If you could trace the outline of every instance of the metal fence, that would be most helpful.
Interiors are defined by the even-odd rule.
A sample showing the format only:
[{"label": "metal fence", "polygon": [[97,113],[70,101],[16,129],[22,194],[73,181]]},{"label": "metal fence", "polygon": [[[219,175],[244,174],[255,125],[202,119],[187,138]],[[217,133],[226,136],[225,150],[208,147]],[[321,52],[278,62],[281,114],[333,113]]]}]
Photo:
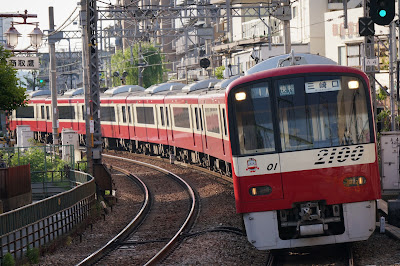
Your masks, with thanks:
[{"label": "metal fence", "polygon": [[72,189],[67,191],[37,202],[26,206],[0,215],[0,262],[6,253],[10,253],[16,258],[22,258],[28,248],[39,247],[68,232],[78,224],[88,217],[95,200],[95,194],[96,188],[94,178],[88,174],[81,172],[71,170],[68,175],[69,181],[77,185]]}]

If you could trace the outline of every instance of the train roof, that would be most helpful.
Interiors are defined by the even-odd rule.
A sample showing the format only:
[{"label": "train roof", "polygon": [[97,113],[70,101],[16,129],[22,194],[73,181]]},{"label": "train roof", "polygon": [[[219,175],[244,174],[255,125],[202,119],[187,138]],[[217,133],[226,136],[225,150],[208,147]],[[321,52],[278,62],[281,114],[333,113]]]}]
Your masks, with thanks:
[{"label": "train roof", "polygon": [[181,90],[185,85],[186,84],[175,82],[165,82],[167,83],[155,84],[151,86],[144,91],[147,93],[154,94],[156,93],[168,91],[172,91]]},{"label": "train roof", "polygon": [[140,92],[145,91],[145,88],[142,87],[138,85],[122,85],[117,87],[109,89],[104,92],[104,94],[112,96],[113,95],[115,95],[128,92]]},{"label": "train roof", "polygon": [[350,73],[362,75],[368,83],[368,79],[365,73],[353,67],[344,66],[338,65],[318,65],[312,64],[314,65],[301,65],[289,66],[271,69],[259,72],[249,75],[243,77],[234,81],[230,85],[227,90],[231,90],[235,86],[245,83],[263,79],[271,77],[282,76],[297,74],[326,72],[327,73]]},{"label": "train roof", "polygon": [[337,65],[336,62],[328,58],[319,55],[307,54],[301,54],[303,53],[295,54],[292,50],[292,53],[273,57],[259,63],[253,67],[246,71],[245,75],[253,74],[259,72],[266,70],[278,68],[287,66],[300,65],[308,65],[312,64],[323,65]]},{"label": "train roof", "polygon": [[76,89],[72,89],[65,92],[64,95],[68,96],[72,96],[83,95],[84,93],[84,89],[82,88],[78,88]]}]

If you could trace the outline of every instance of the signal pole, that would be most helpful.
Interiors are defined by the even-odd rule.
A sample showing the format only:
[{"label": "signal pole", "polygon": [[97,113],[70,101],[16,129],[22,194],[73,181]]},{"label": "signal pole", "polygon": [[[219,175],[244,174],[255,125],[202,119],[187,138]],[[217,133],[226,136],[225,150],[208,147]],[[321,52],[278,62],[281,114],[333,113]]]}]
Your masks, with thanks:
[{"label": "signal pole", "polygon": [[[374,112],[374,117],[376,123],[377,115],[376,92],[375,79],[375,65],[369,66],[371,65],[366,65],[367,58],[368,59],[376,59],[374,47],[375,44],[374,35],[369,35],[364,37],[364,48],[365,52],[364,56],[363,69],[364,71],[367,75],[370,81],[370,85],[372,96],[372,100]],[[364,0],[363,4],[364,16],[365,17],[371,17],[370,14],[370,0]]]},{"label": "signal pole", "polygon": [[86,0],[87,26],[87,41],[88,58],[87,62],[89,66],[88,73],[90,101],[86,104],[90,107],[90,127],[90,134],[86,134],[87,138],[90,137],[90,141],[92,145],[92,150],[91,154],[87,154],[87,156],[91,156],[93,164],[101,164],[102,138],[100,120],[100,92],[99,79],[98,56],[97,27],[97,13],[96,0]]},{"label": "signal pole", "polygon": [[100,119],[100,93],[99,80],[98,61],[97,22],[96,0],[82,0],[81,3],[82,40],[83,44],[83,59],[84,79],[85,101],[86,141],[86,148],[88,164],[88,171],[92,176],[94,173],[94,164],[101,164],[101,153],[102,145]]}]

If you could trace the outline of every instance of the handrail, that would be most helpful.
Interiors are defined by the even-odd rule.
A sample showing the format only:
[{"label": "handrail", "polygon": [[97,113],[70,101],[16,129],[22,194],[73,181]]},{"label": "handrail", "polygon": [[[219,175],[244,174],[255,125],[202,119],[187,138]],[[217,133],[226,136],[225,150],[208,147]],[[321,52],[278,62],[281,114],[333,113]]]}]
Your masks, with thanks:
[{"label": "handrail", "polygon": [[71,175],[74,179],[73,181],[78,185],[72,189],[50,197],[28,205],[19,208],[2,214],[0,214],[0,236],[1,236],[35,222],[74,205],[79,201],[88,197],[95,193],[95,181],[93,177],[86,173],[70,170]]}]

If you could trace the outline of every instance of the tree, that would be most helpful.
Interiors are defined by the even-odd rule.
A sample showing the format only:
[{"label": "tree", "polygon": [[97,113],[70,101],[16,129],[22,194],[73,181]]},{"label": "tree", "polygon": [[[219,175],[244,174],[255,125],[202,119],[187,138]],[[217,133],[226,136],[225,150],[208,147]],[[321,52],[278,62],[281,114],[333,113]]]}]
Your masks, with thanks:
[{"label": "tree", "polygon": [[215,70],[215,76],[219,79],[223,79],[224,77],[223,78],[223,73],[225,69],[225,66],[219,66],[221,67],[217,67]]},{"label": "tree", "polygon": [[23,82],[22,84],[27,86],[28,90],[30,87],[34,92],[36,88],[37,87],[42,88],[46,85],[44,81],[40,82],[40,80],[38,77],[38,75],[39,71],[33,70],[28,74],[24,75],[23,77],[26,81],[26,83]]},{"label": "tree", "polygon": [[9,112],[16,109],[21,106],[23,106],[26,100],[25,88],[18,86],[18,79],[16,75],[17,70],[7,63],[6,59],[10,57],[11,53],[3,48],[0,44],[0,110],[4,111]]},{"label": "tree", "polygon": [[[112,69],[112,73],[119,72],[119,77],[113,77],[113,86],[117,86],[121,85],[121,78],[123,73],[126,71],[125,84],[134,85],[138,85],[138,66],[139,58],[138,54],[139,46],[140,45],[136,44],[132,47],[132,54],[130,49],[126,49],[124,52],[118,51],[113,55],[111,59]],[[157,48],[148,43],[142,43],[142,50],[143,62],[147,65],[144,69],[143,74],[143,87],[148,87],[154,84],[162,82],[163,73],[162,58]]]}]

